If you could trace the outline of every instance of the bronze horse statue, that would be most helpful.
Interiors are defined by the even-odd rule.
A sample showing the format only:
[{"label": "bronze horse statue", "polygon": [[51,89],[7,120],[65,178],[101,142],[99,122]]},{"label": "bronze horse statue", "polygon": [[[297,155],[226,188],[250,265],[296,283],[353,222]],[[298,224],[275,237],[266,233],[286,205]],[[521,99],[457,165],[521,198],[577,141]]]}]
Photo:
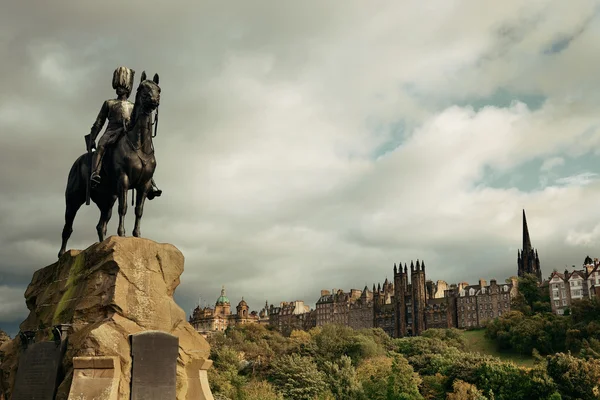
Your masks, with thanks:
[{"label": "bronze horse statue", "polygon": [[[119,223],[117,232],[119,236],[125,236],[124,222],[127,209],[127,194],[129,189],[134,189],[136,194],[135,203],[135,223],[132,235],[140,238],[140,221],[142,217],[144,204],[148,193],[152,188],[151,184],[156,165],[152,140],[152,113],[159,106],[160,98],[159,75],[155,74],[152,80],[147,80],[145,72],[143,72],[138,86],[130,122],[115,144],[106,150],[101,172],[101,184],[90,189],[90,198],[100,209],[100,218],[96,228],[100,243],[104,240],[114,204],[118,200]],[[66,206],[65,223],[62,234],[62,244],[58,256],[65,254],[67,242],[73,232],[73,223],[78,210],[86,200],[86,192],[90,183],[90,165],[88,161],[89,153],[80,156],[74,163],[70,170],[65,193]]]}]

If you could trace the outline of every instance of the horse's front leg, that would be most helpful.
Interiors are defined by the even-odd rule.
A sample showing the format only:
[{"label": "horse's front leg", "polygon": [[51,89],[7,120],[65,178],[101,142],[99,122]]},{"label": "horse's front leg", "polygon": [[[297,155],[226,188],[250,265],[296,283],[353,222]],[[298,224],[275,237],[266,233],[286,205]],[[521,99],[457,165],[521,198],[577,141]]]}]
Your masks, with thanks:
[{"label": "horse's front leg", "polygon": [[133,233],[133,237],[141,237],[140,223],[143,213],[144,204],[147,197],[147,194],[151,188],[151,184],[152,183],[148,182],[145,187],[141,190],[138,188],[136,196],[135,221]]},{"label": "horse's front leg", "polygon": [[127,175],[124,174],[120,176],[118,183],[118,210],[119,216],[118,235],[122,237],[125,236],[125,226],[124,228],[125,217],[127,210],[127,193],[129,189],[129,180]]}]

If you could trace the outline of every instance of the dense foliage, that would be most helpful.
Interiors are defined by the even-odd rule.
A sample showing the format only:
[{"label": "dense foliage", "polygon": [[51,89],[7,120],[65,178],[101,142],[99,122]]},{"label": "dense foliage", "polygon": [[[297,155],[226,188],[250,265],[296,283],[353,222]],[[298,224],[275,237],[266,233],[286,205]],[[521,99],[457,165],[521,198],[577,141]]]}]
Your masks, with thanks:
[{"label": "dense foliage", "polygon": [[215,367],[208,372],[212,391],[222,398],[234,400],[281,400],[286,399],[335,400],[453,399],[457,400],[518,399],[599,399],[600,360],[578,358],[562,353],[542,358],[530,369],[486,355],[467,352],[462,332],[457,330],[427,330],[421,337],[392,339],[379,329],[356,331],[346,327],[330,325],[307,332],[295,331],[287,338],[266,326],[249,325],[231,329],[224,334],[216,334],[210,339]]},{"label": "dense foliage", "polygon": [[486,336],[496,341],[500,349],[517,352],[521,354],[534,354],[538,353],[545,355],[569,351],[580,356],[590,358],[600,358],[600,298],[578,300],[573,302],[568,315],[560,316],[552,313],[547,292],[537,287],[537,279],[533,276],[529,275],[519,279],[519,295],[513,303],[512,311],[489,323],[486,332]]}]

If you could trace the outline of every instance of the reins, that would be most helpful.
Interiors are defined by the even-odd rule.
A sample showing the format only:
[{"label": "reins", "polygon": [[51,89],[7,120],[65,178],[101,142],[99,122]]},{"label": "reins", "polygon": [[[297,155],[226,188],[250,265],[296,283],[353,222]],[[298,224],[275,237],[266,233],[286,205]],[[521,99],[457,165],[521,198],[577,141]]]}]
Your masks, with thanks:
[{"label": "reins", "polygon": [[[125,138],[136,154],[142,163],[143,167],[145,164],[144,160],[138,152],[140,152],[146,155],[152,155],[154,152],[154,146],[152,141],[151,144],[151,151],[148,153],[144,152],[141,148],[136,148],[129,138],[130,137],[125,133]],[[158,112],[159,106],[157,106],[156,111],[154,118],[154,121],[150,120],[149,125],[150,132],[152,132],[152,127],[154,127],[154,133],[151,133],[151,137],[154,138],[157,136],[158,120]],[[136,189],[132,188],[132,206],[136,205],[135,204],[135,190]],[[123,124],[125,128],[125,121]],[[124,129],[126,133],[128,130]]]}]

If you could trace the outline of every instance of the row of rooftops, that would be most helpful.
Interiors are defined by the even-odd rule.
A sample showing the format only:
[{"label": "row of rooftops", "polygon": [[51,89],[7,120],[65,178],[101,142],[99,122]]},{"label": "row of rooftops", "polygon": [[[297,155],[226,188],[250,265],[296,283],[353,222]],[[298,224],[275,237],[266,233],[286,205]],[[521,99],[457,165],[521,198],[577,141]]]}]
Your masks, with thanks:
[{"label": "row of rooftops", "polygon": [[[435,284],[430,280],[425,281],[427,285],[437,285],[443,284],[448,287],[444,292],[443,298],[455,296],[461,297],[468,296],[477,296],[492,293],[509,293],[514,286],[518,285],[516,279],[512,278],[510,283],[501,284],[499,285],[495,279],[490,280],[490,286],[485,280],[480,279],[478,285],[470,285],[466,282],[462,282],[448,285],[445,281],[437,281]],[[367,286],[361,291],[357,289],[351,289],[350,292],[345,292],[341,289],[325,290],[321,290],[321,294],[316,304],[335,303],[333,302],[346,301],[353,302],[359,299],[371,299],[375,296],[384,295],[392,295],[394,291],[394,284],[390,282],[386,279],[383,285],[379,284],[370,291]],[[417,260],[416,264],[411,261],[411,273],[424,271],[425,265],[423,261]],[[398,274],[398,265],[394,263],[394,273]],[[406,262],[403,268],[406,274],[408,270]],[[408,283],[407,287],[410,291],[412,285]],[[402,271],[402,263],[400,263],[400,271]]]},{"label": "row of rooftops", "polygon": [[[345,300],[352,303],[359,299],[372,300],[373,296],[393,293],[394,284],[386,278],[385,283],[374,286],[370,291],[366,285],[363,290],[351,289],[348,293],[341,289],[321,290],[317,304],[332,303]],[[494,279],[490,280],[490,286],[481,278],[478,284],[470,285],[466,282],[448,285],[448,289],[444,290],[444,298],[455,296],[459,297],[484,295],[490,292],[499,293],[509,293],[517,284],[516,280],[512,279],[511,283],[500,284]],[[582,270],[574,270],[570,272],[565,269],[564,274],[554,270],[546,284],[555,277],[567,281],[571,279],[586,279],[596,272],[600,275],[600,260],[586,256]],[[289,302],[281,302],[279,307],[266,303],[264,308],[260,312],[260,317],[265,317],[271,314],[298,314],[310,312],[310,307],[300,300]],[[425,262],[418,259],[415,264],[412,260],[410,266],[411,273],[425,272]],[[217,306],[229,305],[230,301],[225,294],[224,286],[216,303]],[[404,262],[404,271],[402,271],[402,263],[394,263],[394,274],[402,273],[407,274],[408,270],[408,264]],[[248,307],[243,297],[237,307]],[[199,305],[196,310],[213,310],[209,306],[202,309]],[[427,280],[427,284],[432,284],[432,280]],[[443,281],[437,281],[438,286],[441,282],[447,283]]]},{"label": "row of rooftops", "polygon": [[600,262],[597,257],[593,259],[587,255],[583,265],[583,269],[579,270],[567,271],[569,270],[565,269],[563,274],[555,270],[551,273],[549,280],[551,280],[557,277],[561,278],[562,280],[567,281],[574,279],[581,279],[586,280],[592,275],[596,273],[600,273]]}]

